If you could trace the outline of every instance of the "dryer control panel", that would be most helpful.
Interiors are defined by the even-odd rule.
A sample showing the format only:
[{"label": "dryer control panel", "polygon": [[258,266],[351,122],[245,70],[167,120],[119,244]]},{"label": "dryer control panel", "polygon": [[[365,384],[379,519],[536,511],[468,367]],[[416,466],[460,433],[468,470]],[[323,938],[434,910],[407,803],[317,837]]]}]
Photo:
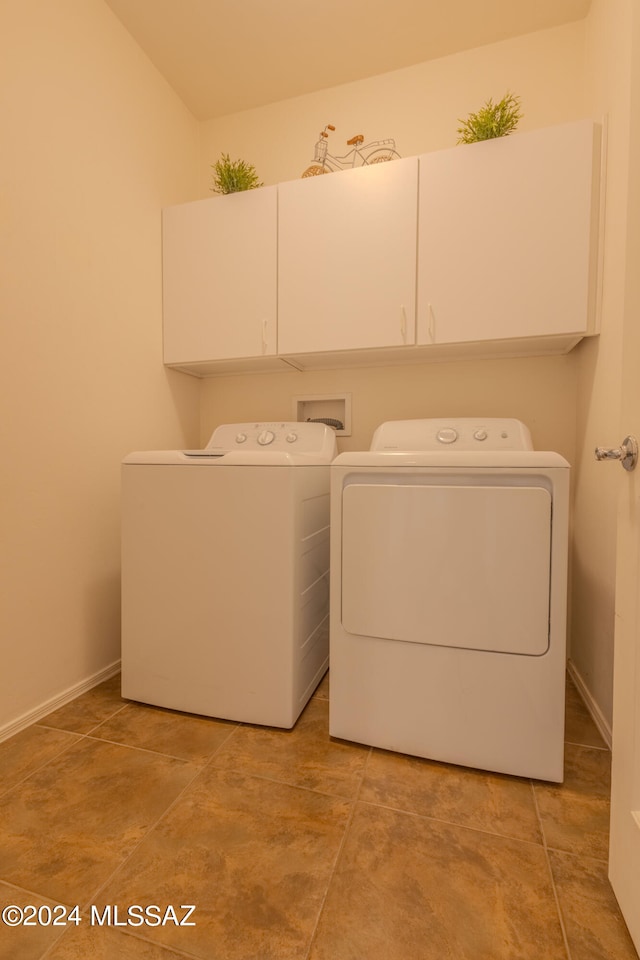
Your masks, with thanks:
[{"label": "dryer control panel", "polygon": [[376,429],[370,449],[374,451],[430,451],[442,449],[479,450],[532,450],[533,446],[529,430],[524,423],[516,419],[500,418],[475,419],[471,418],[455,418],[448,420],[432,418],[385,422]]}]

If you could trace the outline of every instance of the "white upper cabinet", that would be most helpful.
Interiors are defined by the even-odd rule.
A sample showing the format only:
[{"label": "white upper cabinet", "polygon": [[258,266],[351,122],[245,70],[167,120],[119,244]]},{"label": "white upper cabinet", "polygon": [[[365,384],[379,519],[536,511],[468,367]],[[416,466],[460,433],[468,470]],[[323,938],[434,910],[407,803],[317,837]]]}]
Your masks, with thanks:
[{"label": "white upper cabinet", "polygon": [[417,339],[418,344],[439,344],[594,333],[600,145],[600,128],[590,121],[581,121],[420,156]]},{"label": "white upper cabinet", "polygon": [[166,208],[163,212],[163,282],[164,360],[167,365],[229,359],[273,356],[276,352],[277,263],[277,187],[273,186]]},{"label": "white upper cabinet", "polygon": [[417,199],[417,158],[413,157],[285,183],[279,186],[278,245],[278,353],[286,355],[415,344],[415,310]]},{"label": "white upper cabinet", "polygon": [[513,356],[568,352],[583,336],[596,333],[601,130],[593,121],[578,121],[540,130],[330,174],[167,208],[163,213],[164,362],[199,376],[235,371],[325,367],[463,357]]}]

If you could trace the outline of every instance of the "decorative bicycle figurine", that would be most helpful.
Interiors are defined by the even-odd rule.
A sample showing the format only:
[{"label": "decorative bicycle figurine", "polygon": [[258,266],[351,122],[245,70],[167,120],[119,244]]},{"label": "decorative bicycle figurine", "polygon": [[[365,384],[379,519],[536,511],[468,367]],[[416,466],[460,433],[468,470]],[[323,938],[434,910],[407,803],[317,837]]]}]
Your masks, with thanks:
[{"label": "decorative bicycle figurine", "polygon": [[314,162],[302,174],[303,178],[355,167],[388,161],[401,157],[396,148],[394,139],[375,140],[364,145],[364,136],[359,134],[347,140],[347,146],[353,147],[348,153],[342,156],[334,156],[328,152],[328,131],[335,131],[335,126],[328,124],[320,134],[314,150]]}]

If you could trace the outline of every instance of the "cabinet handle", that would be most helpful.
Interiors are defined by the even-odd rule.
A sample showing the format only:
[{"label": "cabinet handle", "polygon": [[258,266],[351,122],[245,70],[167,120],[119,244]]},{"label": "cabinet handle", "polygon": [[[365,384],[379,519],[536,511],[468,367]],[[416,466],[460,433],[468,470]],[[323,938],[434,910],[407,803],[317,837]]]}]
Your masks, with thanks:
[{"label": "cabinet handle", "polygon": [[406,344],[407,340],[407,324],[406,311],[404,305],[401,306],[400,331],[403,344]]},{"label": "cabinet handle", "polygon": [[432,304],[428,302],[428,335],[430,343],[435,343],[436,336],[435,335],[435,316],[433,310]]},{"label": "cabinet handle", "polygon": [[263,318],[262,323],[262,355],[266,355],[268,346],[267,335],[267,328],[268,320]]}]

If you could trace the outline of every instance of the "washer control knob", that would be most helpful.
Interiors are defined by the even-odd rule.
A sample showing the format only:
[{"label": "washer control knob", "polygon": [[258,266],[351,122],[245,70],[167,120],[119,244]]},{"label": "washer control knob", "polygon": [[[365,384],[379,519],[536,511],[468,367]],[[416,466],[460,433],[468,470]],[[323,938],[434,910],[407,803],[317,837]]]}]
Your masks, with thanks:
[{"label": "washer control knob", "polygon": [[257,442],[262,446],[268,445],[274,441],[275,437],[275,433],[271,430],[264,430],[257,436]]},{"label": "washer control knob", "polygon": [[298,439],[298,435],[294,432],[290,432],[286,437],[286,441],[289,443],[293,443]]},{"label": "washer control knob", "polygon": [[475,431],[473,435],[475,440],[480,441],[485,441],[488,437],[488,432],[482,428]]},{"label": "washer control knob", "polygon": [[453,443],[458,439],[458,434],[456,430],[452,428],[443,428],[437,431],[436,438],[440,443],[448,444]]},{"label": "washer control knob", "polygon": [[236,443],[240,444],[246,442],[248,436],[244,433],[238,433],[235,438]]}]

